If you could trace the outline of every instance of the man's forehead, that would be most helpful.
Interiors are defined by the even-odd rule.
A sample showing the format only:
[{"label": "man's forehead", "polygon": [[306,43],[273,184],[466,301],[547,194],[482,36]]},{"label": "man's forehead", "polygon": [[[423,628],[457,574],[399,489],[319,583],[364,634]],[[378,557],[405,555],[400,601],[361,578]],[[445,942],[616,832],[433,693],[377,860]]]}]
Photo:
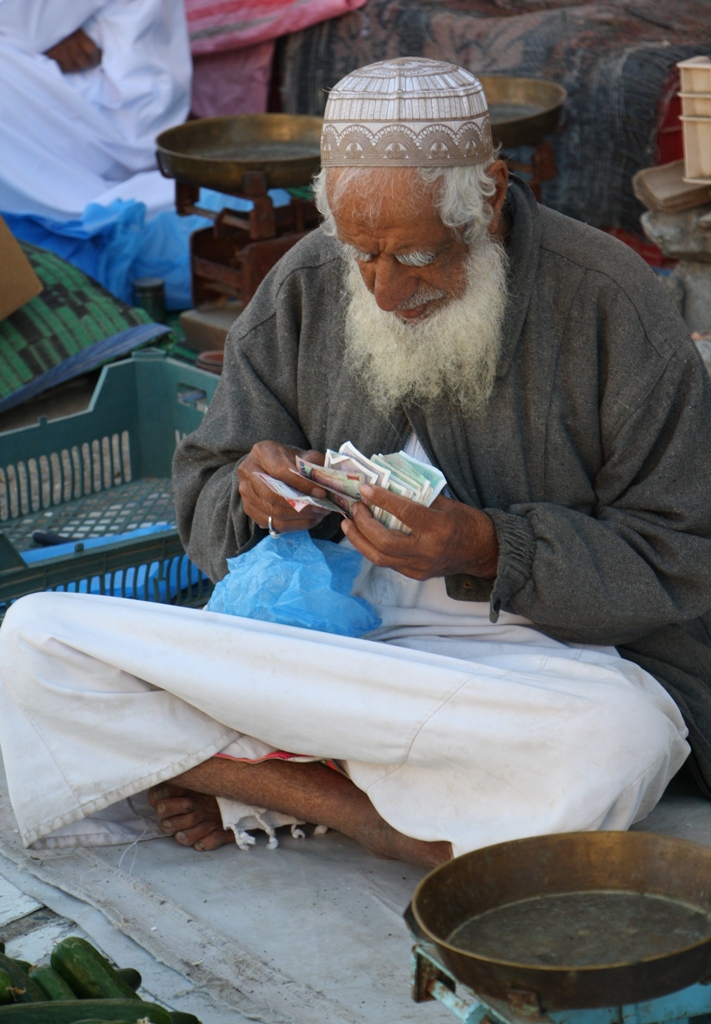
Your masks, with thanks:
[{"label": "man's forehead", "polygon": [[343,191],[333,215],[339,239],[367,252],[421,250],[434,250],[442,247],[450,237],[452,231],[443,224],[436,209],[431,194],[424,190],[417,198],[396,189],[383,193],[376,188],[369,190],[359,189],[355,184]]},{"label": "man's forehead", "polygon": [[355,170],[338,167],[326,168],[325,180],[330,203],[336,194],[339,205],[344,196],[356,209],[367,210],[379,205],[391,209],[406,209],[413,215],[434,209],[441,186],[439,182],[430,183],[424,180],[416,168],[380,167]]}]

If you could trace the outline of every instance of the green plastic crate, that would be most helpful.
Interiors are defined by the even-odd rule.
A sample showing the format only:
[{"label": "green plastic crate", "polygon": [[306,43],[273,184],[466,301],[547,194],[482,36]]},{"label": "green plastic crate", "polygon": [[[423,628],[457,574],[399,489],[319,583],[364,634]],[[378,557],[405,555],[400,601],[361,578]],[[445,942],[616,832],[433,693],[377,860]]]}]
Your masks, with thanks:
[{"label": "green plastic crate", "polygon": [[[87,411],[49,422],[42,417],[36,425],[0,434],[0,615],[10,602],[32,592],[61,589],[81,590],[196,606],[205,604],[212,585],[190,566],[177,533],[170,481],[172,457],[178,440],[198,427],[217,386],[218,377],[168,357],[158,350],[145,349],[104,368]],[[37,529],[73,538],[72,553],[27,565],[19,553],[35,547],[30,534]],[[158,523],[167,523],[166,529],[140,538],[112,542],[111,535]],[[104,536],[107,542],[85,551],[84,540]]]}]

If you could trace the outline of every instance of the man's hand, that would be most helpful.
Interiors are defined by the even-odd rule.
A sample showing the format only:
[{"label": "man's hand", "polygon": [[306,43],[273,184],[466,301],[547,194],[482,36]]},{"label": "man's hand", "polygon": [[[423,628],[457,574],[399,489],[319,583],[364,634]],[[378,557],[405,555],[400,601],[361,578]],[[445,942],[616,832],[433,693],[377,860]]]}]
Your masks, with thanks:
[{"label": "man's hand", "polygon": [[325,498],[327,492],[300,475],[295,467],[295,458],[298,454],[308,461],[320,465],[324,465],[324,454],[314,451],[307,451],[285,446],[277,442],[266,441],[255,444],[248,455],[238,467],[239,489],[245,513],[261,527],[266,529],[271,515],[273,529],[278,532],[286,532],[311,529],[318,525],[329,513],[325,510],[308,505],[299,513],[283,498],[275,493],[254,473],[261,472],[281,480],[297,490],[314,497]]},{"label": "man's hand", "polygon": [[101,62],[102,52],[84,31],[80,28],[45,52],[45,55],[57,62],[63,73],[70,73],[82,71],[98,66]]},{"label": "man's hand", "polygon": [[375,486],[363,485],[360,493],[369,503],[389,511],[410,528],[411,534],[388,530],[374,518],[364,503],[356,506],[353,521],[345,520],[341,529],[355,548],[376,565],[391,568],[410,578],[420,580],[460,573],[465,573],[484,578],[493,578],[497,573],[498,543],[493,522],[485,513],[464,504],[441,496],[428,508]]}]

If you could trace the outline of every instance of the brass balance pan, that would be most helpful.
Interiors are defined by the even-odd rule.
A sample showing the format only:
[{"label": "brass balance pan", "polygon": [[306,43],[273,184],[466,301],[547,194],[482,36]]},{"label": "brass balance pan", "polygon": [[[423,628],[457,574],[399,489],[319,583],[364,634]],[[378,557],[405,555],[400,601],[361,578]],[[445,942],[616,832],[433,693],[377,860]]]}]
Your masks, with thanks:
[{"label": "brass balance pan", "polygon": [[158,164],[163,175],[190,185],[207,187],[229,194],[239,194],[242,190],[243,173],[249,171],[264,171],[268,188],[287,188],[307,184],[319,167],[322,118],[310,116],[274,113],[264,114],[223,116],[194,120],[164,131],[156,139]]},{"label": "brass balance pan", "polygon": [[419,884],[411,909],[423,938],[434,944],[444,964],[458,980],[485,997],[540,1006],[544,1011],[626,1005],[660,997],[711,977],[711,849],[688,841],[644,832],[585,832],[543,836],[503,843],[463,855],[435,869]]},{"label": "brass balance pan", "polygon": [[502,145],[505,149],[520,145],[537,143],[558,126],[562,108],[567,98],[567,92],[562,86],[547,80],[497,75],[491,76],[479,75],[488,103],[494,143]]}]

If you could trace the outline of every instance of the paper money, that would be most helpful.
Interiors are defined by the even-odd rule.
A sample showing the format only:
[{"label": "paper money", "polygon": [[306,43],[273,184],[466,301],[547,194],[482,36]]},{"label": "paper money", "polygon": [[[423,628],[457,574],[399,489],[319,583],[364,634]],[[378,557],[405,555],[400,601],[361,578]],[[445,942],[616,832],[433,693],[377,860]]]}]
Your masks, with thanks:
[{"label": "paper money", "polygon": [[[409,500],[429,506],[446,485],[446,479],[437,468],[422,463],[403,452],[375,455],[368,459],[350,442],[345,442],[337,452],[327,449],[324,468],[310,463],[297,456],[295,471],[323,487],[333,502],[352,516],[353,503],[360,499],[360,488],[363,482],[383,487]],[[380,507],[366,503],[376,519],[388,528],[410,533],[410,529],[391,513]]]},{"label": "paper money", "polygon": [[374,464],[372,460],[367,458],[350,442],[345,442],[339,450],[339,455],[343,457],[347,457],[350,461],[370,478],[367,482],[378,486],[387,487],[390,475],[390,471],[388,467],[379,467]]},{"label": "paper money", "polygon": [[363,483],[371,481],[366,480],[364,473],[314,464],[307,461],[297,455],[295,473],[308,479],[329,491],[335,491],[360,500],[360,487]]},{"label": "paper money", "polygon": [[[351,507],[344,501],[345,508],[327,499],[316,498],[299,491],[280,480],[262,472],[256,471],[255,475],[261,478],[270,488],[274,492],[282,497],[298,512],[302,510],[309,505],[352,517]],[[347,499],[352,504],[354,499]],[[341,496],[344,500],[347,496]]]},{"label": "paper money", "polygon": [[[256,473],[273,491],[281,496],[298,512],[310,505],[353,518],[354,507],[361,501],[361,486],[366,483],[383,487],[409,500],[429,506],[447,484],[443,474],[436,468],[422,463],[403,452],[375,455],[368,459],[350,442],[345,442],[338,451],[327,450],[323,467],[296,456],[294,472],[326,490],[328,497],[324,499],[312,497],[265,473]],[[389,529],[409,533],[410,529],[391,513],[380,507],[366,503],[376,519]]]},{"label": "paper money", "polygon": [[446,486],[446,480],[443,474],[436,467],[422,463],[403,451],[385,457],[386,461],[393,464],[397,467],[401,467],[404,472],[410,472],[417,478],[424,478],[431,490],[425,503],[429,506]]},{"label": "paper money", "polygon": [[[407,497],[411,496],[409,491],[405,494],[396,484],[392,486],[391,472],[389,467],[385,465],[377,465],[374,459],[368,459],[350,442],[345,442],[339,450],[335,463],[340,468],[346,468],[351,467],[365,474],[368,478],[368,483],[388,489]],[[405,532],[409,532],[393,514],[371,503],[367,503],[367,506],[377,520],[390,529],[401,529]]]},{"label": "paper money", "polygon": [[423,480],[417,478],[409,471],[405,472],[396,465],[390,461],[390,456],[374,455],[373,462],[390,473],[390,484],[394,483],[398,485],[397,492],[411,500],[423,503]]},{"label": "paper money", "polygon": [[375,470],[372,470],[363,463],[356,462],[351,457],[327,450],[325,462],[325,468],[331,468],[342,472],[359,474],[364,477],[364,482],[371,484],[377,484],[382,474]]},{"label": "paper money", "polygon": [[[367,483],[388,488],[390,481],[390,471],[388,467],[379,467],[365,457],[350,442],[346,442],[338,452],[327,449],[325,461],[326,466],[340,471],[357,473],[363,475]],[[390,513],[366,501],[367,506],[376,518],[389,528],[397,528],[399,521]]]}]

